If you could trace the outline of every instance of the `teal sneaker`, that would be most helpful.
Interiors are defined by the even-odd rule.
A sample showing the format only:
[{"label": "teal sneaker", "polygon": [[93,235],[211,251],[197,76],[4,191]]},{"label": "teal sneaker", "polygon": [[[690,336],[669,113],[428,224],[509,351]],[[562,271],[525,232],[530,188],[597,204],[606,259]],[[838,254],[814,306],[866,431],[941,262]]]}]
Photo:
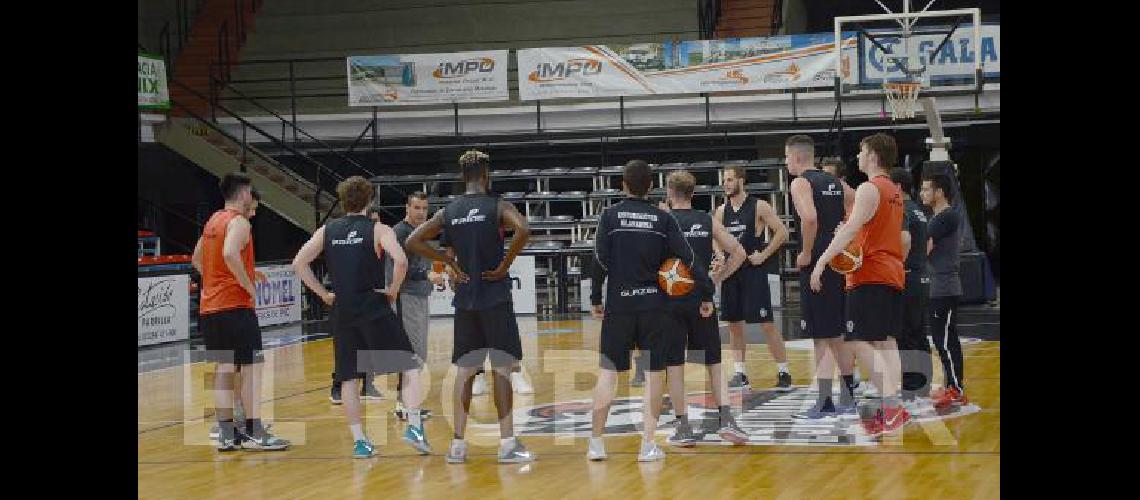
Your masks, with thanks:
[{"label": "teal sneaker", "polygon": [[372,444],[365,440],[358,440],[354,442],[353,457],[354,458],[364,459],[373,457],[374,452],[374,448]]},{"label": "teal sneaker", "polygon": [[407,442],[422,455],[429,455],[432,451],[430,446],[426,439],[426,438],[423,428],[407,424],[403,439]]}]

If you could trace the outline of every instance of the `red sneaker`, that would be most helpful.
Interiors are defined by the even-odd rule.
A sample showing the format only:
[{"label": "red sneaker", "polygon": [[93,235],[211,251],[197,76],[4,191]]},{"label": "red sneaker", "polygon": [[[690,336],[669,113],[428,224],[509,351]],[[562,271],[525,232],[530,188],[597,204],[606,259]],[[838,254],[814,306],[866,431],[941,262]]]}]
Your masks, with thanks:
[{"label": "red sneaker", "polygon": [[968,404],[968,399],[964,393],[955,388],[951,387],[946,389],[935,392],[932,396],[932,402],[936,410],[944,410],[949,408],[954,405]]},{"label": "red sneaker", "polygon": [[861,419],[861,424],[864,430],[869,436],[874,437],[883,433],[883,415],[881,410],[877,410],[872,418],[868,419]]},{"label": "red sneaker", "polygon": [[882,433],[890,433],[900,429],[906,425],[910,421],[911,416],[904,406],[899,406],[885,409],[882,419],[883,424]]}]

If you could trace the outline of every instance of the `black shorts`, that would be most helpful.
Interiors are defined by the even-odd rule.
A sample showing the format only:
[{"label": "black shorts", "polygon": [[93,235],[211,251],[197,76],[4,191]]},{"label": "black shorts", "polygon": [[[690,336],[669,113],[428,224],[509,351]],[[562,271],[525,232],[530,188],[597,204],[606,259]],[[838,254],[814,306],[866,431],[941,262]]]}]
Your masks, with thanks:
[{"label": "black shorts", "polygon": [[660,371],[666,367],[666,336],[673,323],[665,311],[658,309],[654,310],[622,313],[606,312],[601,327],[599,351],[600,357],[599,366],[602,368],[622,372],[630,369],[631,360],[630,355],[635,346],[644,354],[649,354],[649,364],[648,371]]},{"label": "black shorts", "polygon": [[906,287],[903,293],[903,313],[902,326],[898,340],[902,349],[903,343],[916,349],[921,348],[927,351],[929,343],[924,330],[924,326],[927,316],[930,288],[930,282],[928,277],[908,273],[906,279]]},{"label": "black shorts", "polygon": [[687,351],[688,362],[709,365],[721,363],[721,344],[716,310],[708,317],[701,317],[699,309],[701,303],[694,301],[670,303],[670,314],[674,324],[666,332],[666,366],[684,365]]},{"label": "black shorts", "polygon": [[374,307],[368,314],[358,318],[350,319],[339,317],[332,324],[335,358],[334,378],[337,383],[361,377],[365,373],[396,373],[417,368],[422,365],[422,361],[415,353],[403,329],[401,322],[383,296],[377,294],[379,299],[369,305]]},{"label": "black shorts", "polygon": [[452,363],[461,367],[482,367],[489,354],[492,367],[502,367],[509,366],[522,359],[522,351],[517,322],[511,301],[506,301],[487,309],[477,310],[456,309],[454,317],[454,335]]},{"label": "black shorts", "polygon": [[883,341],[890,337],[897,337],[901,334],[904,304],[902,292],[892,286],[883,284],[865,284],[848,291],[846,302],[846,330],[845,341]]},{"label": "black shorts", "polygon": [[768,275],[763,266],[753,266],[746,261],[740,268],[722,283],[721,292],[721,307],[720,320],[731,322],[745,321],[747,323],[770,323],[774,321],[768,279]]},{"label": "black shorts", "polygon": [[240,365],[247,365],[262,362],[262,337],[255,310],[248,308],[241,308],[200,315],[199,328],[202,334],[206,349],[206,360],[221,363],[232,363]]},{"label": "black shorts", "polygon": [[842,337],[846,331],[845,302],[846,304],[845,277],[827,267],[821,276],[821,290],[817,293],[810,288],[810,277],[813,266],[806,266],[800,273],[800,300],[801,316],[800,325],[802,338],[819,339],[829,339]]}]

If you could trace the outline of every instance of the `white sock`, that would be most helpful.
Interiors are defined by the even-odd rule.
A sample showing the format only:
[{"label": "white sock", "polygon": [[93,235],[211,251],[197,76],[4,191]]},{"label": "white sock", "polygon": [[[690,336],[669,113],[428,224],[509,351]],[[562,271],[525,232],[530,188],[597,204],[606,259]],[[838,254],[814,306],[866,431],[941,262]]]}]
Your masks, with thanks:
[{"label": "white sock", "polygon": [[367,439],[362,429],[362,424],[356,424],[350,425],[351,433],[352,431],[354,441],[359,441],[364,440],[366,441]]},{"label": "white sock", "polygon": [[500,450],[506,450],[513,446],[513,443],[515,438],[513,435],[512,437],[504,438],[500,439]]},{"label": "white sock", "polygon": [[738,362],[734,362],[734,366],[736,374],[737,373],[744,373],[745,369],[745,364],[744,362],[736,361]]},{"label": "white sock", "polygon": [[782,373],[790,373],[788,370],[788,363],[784,362],[785,363],[778,363],[778,371]]},{"label": "white sock", "polygon": [[421,413],[419,409],[408,409],[407,411],[409,424],[418,428],[422,428],[422,417]]}]

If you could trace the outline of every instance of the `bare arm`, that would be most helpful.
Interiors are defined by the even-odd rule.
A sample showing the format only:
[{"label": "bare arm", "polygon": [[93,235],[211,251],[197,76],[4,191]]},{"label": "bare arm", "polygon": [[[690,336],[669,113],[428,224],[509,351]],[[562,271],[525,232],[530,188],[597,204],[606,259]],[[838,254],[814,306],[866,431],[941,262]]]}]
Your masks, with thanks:
[{"label": "bare arm", "polygon": [[452,254],[441,252],[426,243],[430,240],[436,238],[442,230],[444,225],[444,209],[439,209],[434,216],[416,228],[408,238],[406,246],[407,251],[431,260],[445,262],[455,273],[455,280],[462,283],[467,282],[468,278],[455,259]]},{"label": "bare arm", "polygon": [[387,288],[387,295],[394,300],[397,296],[406,276],[407,270],[407,259],[405,254],[399,243],[396,235],[392,228],[382,223],[377,222],[374,228],[374,232],[378,255],[381,251],[386,252],[393,264],[393,273],[390,283]]},{"label": "bare arm", "polygon": [[292,265],[294,271],[304,284],[317,295],[327,304],[332,304],[334,295],[329,292],[317,278],[313,272],[310,265],[323,251],[323,246],[325,229],[322,225],[301,248],[293,260]]},{"label": "bare arm", "polygon": [[[810,262],[810,257],[813,253],[815,240],[817,236],[819,227],[818,222],[818,217],[811,191],[809,182],[802,176],[792,181],[790,188],[794,207],[800,219],[800,237],[802,249],[801,254],[807,256],[808,262],[801,264],[806,267]],[[801,266],[799,257],[797,259],[797,267]]]},{"label": "bare arm", "polygon": [[718,283],[722,282],[725,278],[732,275],[742,264],[746,257],[743,247],[739,241],[731,235],[723,225],[718,218],[713,218],[713,241],[714,247],[726,248],[731,256],[722,268],[713,276],[713,280]]},{"label": "bare arm", "polygon": [[202,238],[199,238],[197,242],[193,251],[192,258],[192,265],[197,272],[201,275],[203,271],[202,268],[202,257],[201,252],[202,242]]},{"label": "bare arm", "polygon": [[250,234],[250,223],[243,217],[234,217],[227,225],[226,234],[223,246],[223,258],[226,265],[240,285],[253,297],[256,293],[253,284],[253,277],[248,275],[244,269],[241,254],[241,250],[249,240]]},{"label": "bare arm", "polygon": [[[723,253],[726,247],[719,244],[714,236],[713,247],[714,255],[719,256]],[[713,217],[714,222],[718,222],[722,219],[723,209],[724,205],[720,205],[714,210]]]},{"label": "bare arm", "polygon": [[529,239],[530,229],[525,217],[521,215],[513,204],[505,201],[499,201],[500,223],[505,227],[514,231],[510,246],[503,260],[496,269],[483,272],[481,276],[486,280],[493,281],[505,278],[513,261],[522,250]]},{"label": "bare arm", "polygon": [[844,197],[844,209],[846,215],[850,215],[853,209],[855,201],[855,190],[850,187],[846,182],[841,180],[841,184],[843,185]]},{"label": "bare arm", "polygon": [[774,235],[772,239],[762,252],[755,259],[749,258],[753,265],[759,265],[768,259],[772,255],[776,253],[788,239],[788,229],[778,217],[771,205],[762,200],[757,200],[755,226],[758,230],[765,224],[773,229]]},{"label": "bare arm", "polygon": [[830,260],[845,248],[852,241],[859,231],[873,216],[877,209],[879,201],[878,189],[871,183],[862,183],[856,192],[855,204],[848,222],[841,225],[833,240],[817,262],[813,274],[813,282]]}]

